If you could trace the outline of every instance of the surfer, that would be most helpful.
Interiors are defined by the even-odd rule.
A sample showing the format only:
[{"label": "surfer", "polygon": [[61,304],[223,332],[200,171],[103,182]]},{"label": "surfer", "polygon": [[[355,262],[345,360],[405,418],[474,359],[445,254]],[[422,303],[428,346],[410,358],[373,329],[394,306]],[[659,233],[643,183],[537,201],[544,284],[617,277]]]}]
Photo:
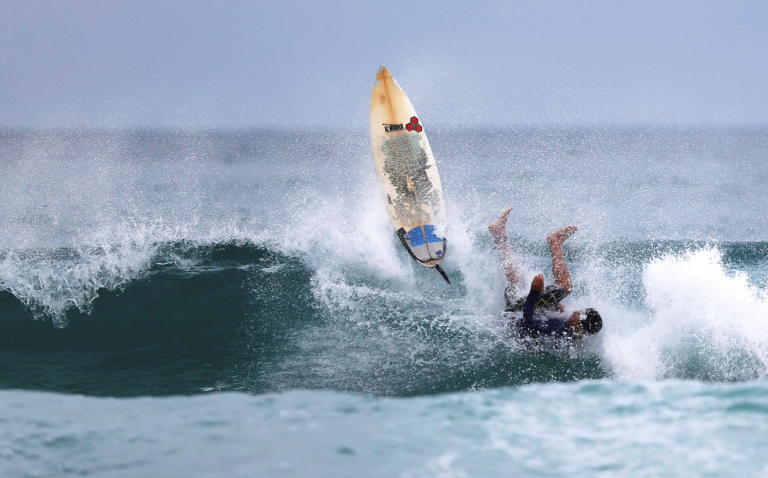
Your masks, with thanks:
[{"label": "surfer", "polygon": [[547,241],[552,259],[555,284],[544,287],[544,275],[538,274],[533,280],[527,297],[521,297],[516,293],[525,286],[523,277],[516,263],[506,237],[506,227],[508,216],[513,207],[509,207],[488,228],[495,242],[508,282],[505,292],[506,305],[505,316],[509,318],[512,325],[516,327],[521,336],[528,338],[550,337],[569,338],[581,338],[586,334],[595,334],[602,329],[602,320],[598,312],[591,308],[573,311],[570,315],[564,314],[564,307],[559,303],[569,295],[573,287],[562,251],[562,244],[579,229],[575,225],[567,226],[547,236]]}]

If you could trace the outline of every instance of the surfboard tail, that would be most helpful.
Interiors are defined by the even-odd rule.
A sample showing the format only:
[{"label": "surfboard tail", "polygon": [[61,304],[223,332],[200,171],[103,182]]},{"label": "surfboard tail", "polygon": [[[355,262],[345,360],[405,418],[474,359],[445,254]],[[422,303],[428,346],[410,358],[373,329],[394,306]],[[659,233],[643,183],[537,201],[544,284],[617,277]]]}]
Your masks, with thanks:
[{"label": "surfboard tail", "polygon": [[434,235],[434,226],[428,225],[424,225],[412,229],[411,231],[407,231],[403,228],[397,229],[397,235],[405,249],[414,260],[424,266],[436,268],[443,278],[450,284],[447,275],[439,265],[445,255],[447,248],[447,240]]}]

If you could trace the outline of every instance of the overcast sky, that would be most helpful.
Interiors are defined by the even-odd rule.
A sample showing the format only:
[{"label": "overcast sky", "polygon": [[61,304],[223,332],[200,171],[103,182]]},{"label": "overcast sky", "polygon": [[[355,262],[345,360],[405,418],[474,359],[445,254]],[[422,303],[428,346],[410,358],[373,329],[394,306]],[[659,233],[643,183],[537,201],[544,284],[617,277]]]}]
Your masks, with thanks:
[{"label": "overcast sky", "polygon": [[197,127],[366,128],[371,86],[379,63],[385,64],[399,81],[425,122],[447,126],[584,125],[601,124],[688,125],[768,125],[768,0],[691,1],[461,1],[432,0],[336,1],[214,1],[0,0],[0,127]]}]

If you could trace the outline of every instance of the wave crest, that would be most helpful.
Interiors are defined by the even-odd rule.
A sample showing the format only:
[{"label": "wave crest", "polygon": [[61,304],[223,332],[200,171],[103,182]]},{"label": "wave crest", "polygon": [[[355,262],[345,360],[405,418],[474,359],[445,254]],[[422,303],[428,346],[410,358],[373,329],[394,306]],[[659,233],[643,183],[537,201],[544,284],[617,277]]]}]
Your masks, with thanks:
[{"label": "wave crest", "polygon": [[749,277],[744,271],[729,271],[723,262],[723,253],[717,248],[707,248],[666,256],[653,260],[645,266],[642,277],[646,293],[644,302],[650,313],[650,322],[639,326],[625,323],[613,327],[605,339],[605,357],[616,376],[623,378],[691,378],[713,380],[744,380],[765,377],[768,372],[768,301],[765,292],[751,282]]}]

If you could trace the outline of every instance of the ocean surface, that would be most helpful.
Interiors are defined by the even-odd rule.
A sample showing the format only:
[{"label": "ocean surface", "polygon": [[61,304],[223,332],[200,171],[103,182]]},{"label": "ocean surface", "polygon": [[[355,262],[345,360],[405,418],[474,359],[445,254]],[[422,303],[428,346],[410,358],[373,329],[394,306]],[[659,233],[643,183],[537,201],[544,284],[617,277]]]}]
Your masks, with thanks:
[{"label": "ocean surface", "polygon": [[[639,128],[463,130],[427,128],[442,180],[448,215],[445,269],[453,285],[409,259],[391,228],[375,176],[366,131],[0,131],[0,477],[88,476],[105,477],[165,476],[440,477],[547,476],[768,476],[768,166],[768,129],[643,129]],[[528,279],[540,272],[553,281],[545,235],[569,223],[581,229],[564,247],[576,290],[563,304],[569,309],[595,307],[604,317],[604,331],[572,348],[542,352],[518,344],[502,319],[504,279],[486,226],[512,204],[507,235]]]}]

